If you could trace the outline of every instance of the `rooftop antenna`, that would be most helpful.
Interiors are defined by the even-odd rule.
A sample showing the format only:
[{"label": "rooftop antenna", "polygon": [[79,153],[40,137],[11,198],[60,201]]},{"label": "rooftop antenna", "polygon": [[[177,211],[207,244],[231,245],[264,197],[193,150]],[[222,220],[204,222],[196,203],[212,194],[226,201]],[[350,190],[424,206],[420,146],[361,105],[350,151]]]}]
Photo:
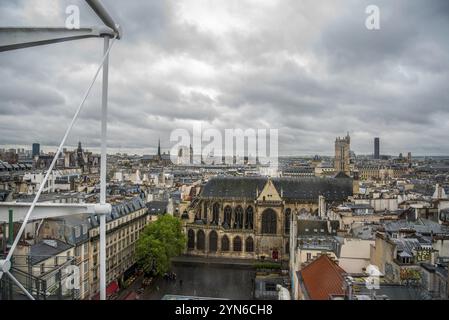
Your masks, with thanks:
[{"label": "rooftop antenna", "polygon": [[[106,168],[107,146],[107,108],[109,53],[115,40],[121,38],[122,33],[121,28],[110,15],[100,0],[85,0],[86,2],[103,22],[105,25],[78,29],[30,27],[0,27],[0,52],[49,44],[101,36],[104,40],[104,55],[91,83],[76,111],[67,129],[50,166],[36,194],[32,203],[1,203],[0,208],[0,221],[5,220],[9,208],[16,211],[15,217],[16,221],[23,221],[14,241],[5,259],[0,260],[0,280],[5,273],[30,299],[35,299],[11,273],[11,259],[14,251],[23,233],[30,218],[39,219],[50,217],[62,216],[88,212],[97,214],[100,218],[100,300],[106,300],[106,223],[105,216],[111,212],[111,205],[106,203]],[[37,204],[38,200],[71,130],[86,100],[101,69],[103,70],[102,95],[101,140],[100,192],[100,204],[84,204],[79,205],[57,204]]]}]

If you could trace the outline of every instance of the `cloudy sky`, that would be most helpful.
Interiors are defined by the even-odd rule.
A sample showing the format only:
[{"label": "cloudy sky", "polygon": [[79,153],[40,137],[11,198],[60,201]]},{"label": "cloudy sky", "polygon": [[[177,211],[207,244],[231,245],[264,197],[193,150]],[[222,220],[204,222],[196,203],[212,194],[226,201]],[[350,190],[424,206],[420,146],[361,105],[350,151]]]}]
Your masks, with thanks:
[{"label": "cloudy sky", "polygon": [[[136,150],[142,153],[154,152],[159,136],[163,147],[170,148],[170,132],[177,128],[191,129],[194,122],[212,128],[274,128],[279,130],[279,152],[284,155],[333,154],[334,137],[350,132],[353,150],[359,154],[372,154],[374,136],[381,137],[381,152],[387,154],[411,151],[415,154],[449,154],[449,0],[226,0],[130,0],[126,1],[104,0],[105,5],[122,26],[124,35],[111,51],[110,82],[109,145],[116,150]],[[34,141],[50,147],[58,144],[97,67],[102,55],[102,42],[99,38],[77,41],[0,53],[0,145],[29,145]],[[0,26],[64,26],[66,6],[76,3],[80,8],[81,27],[101,24],[89,8],[82,0],[0,1]],[[79,140],[92,149],[99,146],[100,87],[102,81],[97,82],[67,143],[74,146]],[[380,30],[370,31],[365,27],[366,7],[375,3],[380,9]]]}]

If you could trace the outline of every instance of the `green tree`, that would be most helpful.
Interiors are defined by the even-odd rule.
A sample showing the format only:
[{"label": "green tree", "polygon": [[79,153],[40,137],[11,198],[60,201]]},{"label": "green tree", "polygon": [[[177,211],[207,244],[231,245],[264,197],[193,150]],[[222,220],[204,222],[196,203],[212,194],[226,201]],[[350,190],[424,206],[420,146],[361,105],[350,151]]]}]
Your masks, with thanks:
[{"label": "green tree", "polygon": [[180,219],[167,214],[159,217],[158,220],[147,225],[141,234],[136,246],[136,256],[138,264],[144,271],[148,273],[153,271],[157,274],[161,275],[169,270],[171,258],[177,256],[182,253],[186,245],[186,237],[182,230],[182,225]]}]

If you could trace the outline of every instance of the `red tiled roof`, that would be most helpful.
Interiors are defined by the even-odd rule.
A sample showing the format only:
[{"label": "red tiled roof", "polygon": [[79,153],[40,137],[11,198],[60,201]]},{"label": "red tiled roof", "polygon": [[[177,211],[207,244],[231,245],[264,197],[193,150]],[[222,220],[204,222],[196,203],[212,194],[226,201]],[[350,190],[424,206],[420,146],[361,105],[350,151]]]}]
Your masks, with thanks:
[{"label": "red tiled roof", "polygon": [[308,295],[311,300],[328,300],[331,294],[344,294],[343,286],[344,280],[343,274],[347,273],[326,255],[322,255],[302,269],[300,273],[303,283]]}]

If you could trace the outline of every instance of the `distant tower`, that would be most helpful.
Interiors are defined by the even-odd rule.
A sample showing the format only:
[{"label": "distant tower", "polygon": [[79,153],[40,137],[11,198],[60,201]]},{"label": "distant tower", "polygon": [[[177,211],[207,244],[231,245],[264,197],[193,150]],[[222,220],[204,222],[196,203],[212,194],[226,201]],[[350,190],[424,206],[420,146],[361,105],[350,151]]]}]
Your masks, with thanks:
[{"label": "distant tower", "polygon": [[83,150],[81,144],[81,142],[79,142],[76,154],[77,164],[77,166],[81,168],[84,172],[84,166],[85,164],[84,159],[84,155]]},{"label": "distant tower", "polygon": [[374,159],[380,159],[380,139],[379,137],[375,137],[374,140]]},{"label": "distant tower", "polygon": [[335,141],[335,160],[334,164],[335,170],[338,174],[338,172],[343,172],[347,174],[348,176],[350,173],[350,139],[349,132],[346,137],[343,138],[337,137]]},{"label": "distant tower", "polygon": [[190,157],[189,162],[190,160],[190,164],[193,164],[193,149],[191,144],[190,143],[189,150],[190,154],[189,152]]},{"label": "distant tower", "polygon": [[158,155],[157,153],[159,160],[161,157],[161,152],[160,139],[158,141]]},{"label": "distant tower", "polygon": [[34,158],[35,156],[39,156],[40,154],[40,144],[38,143],[33,143],[32,146],[32,157]]}]

